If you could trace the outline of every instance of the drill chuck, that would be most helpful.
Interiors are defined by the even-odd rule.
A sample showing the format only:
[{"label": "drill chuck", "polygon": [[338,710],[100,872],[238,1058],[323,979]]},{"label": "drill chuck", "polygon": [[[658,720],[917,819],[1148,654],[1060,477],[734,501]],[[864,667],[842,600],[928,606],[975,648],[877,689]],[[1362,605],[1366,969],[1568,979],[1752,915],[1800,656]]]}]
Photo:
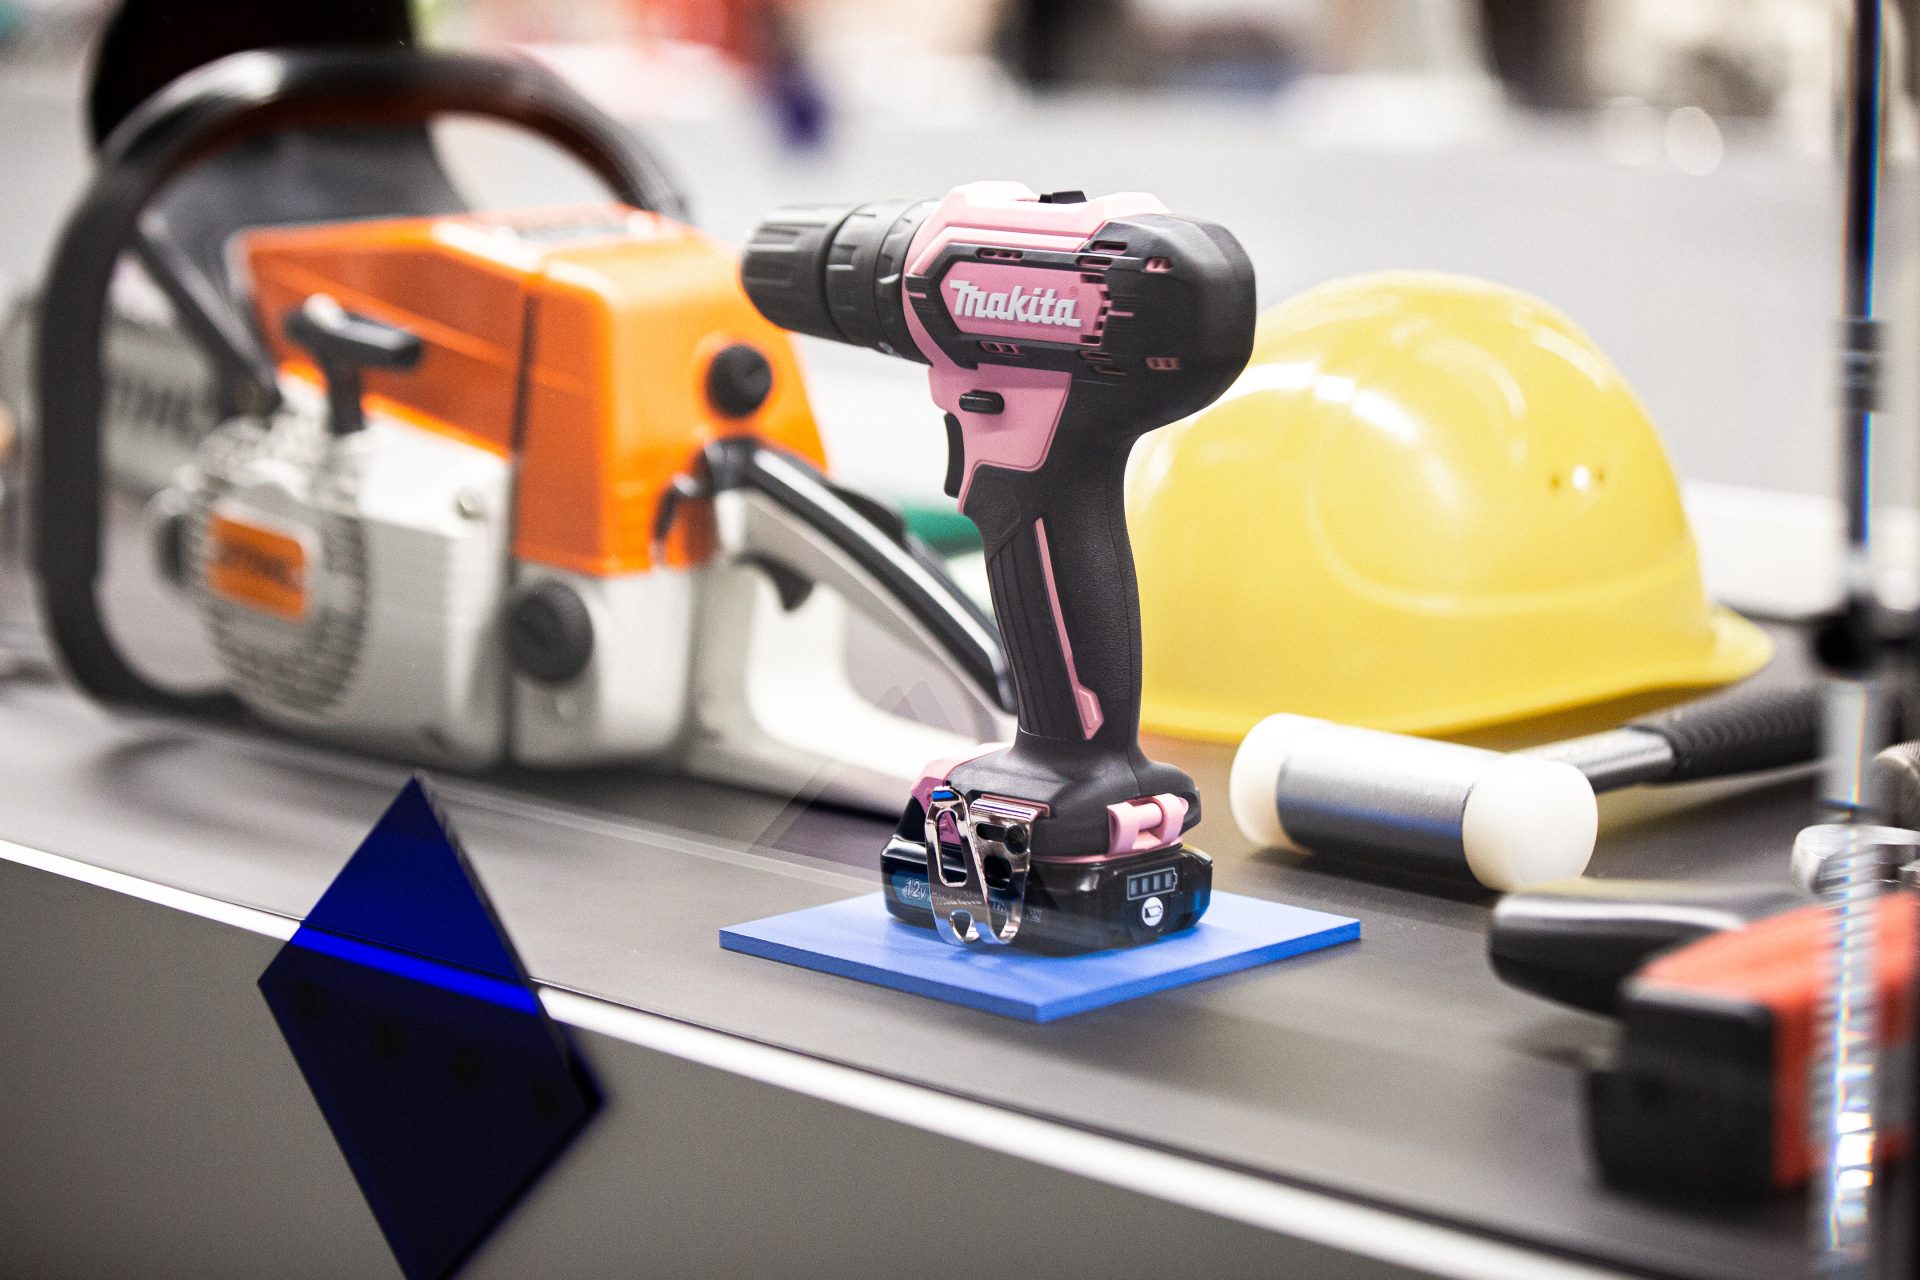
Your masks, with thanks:
[{"label": "drill chuck", "polygon": [[799,204],[782,207],[765,217],[751,232],[742,258],[742,283],[752,303],[774,324],[795,332],[864,347],[926,363],[907,328],[901,286],[908,247],[935,201],[893,201],[852,204]]}]

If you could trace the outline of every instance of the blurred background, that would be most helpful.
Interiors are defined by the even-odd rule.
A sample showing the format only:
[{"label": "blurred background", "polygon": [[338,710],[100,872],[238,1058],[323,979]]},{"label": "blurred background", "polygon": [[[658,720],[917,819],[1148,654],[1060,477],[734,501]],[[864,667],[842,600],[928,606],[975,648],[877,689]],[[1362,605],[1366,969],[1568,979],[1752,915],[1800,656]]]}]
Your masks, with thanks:
[{"label": "blurred background", "polygon": [[[553,66],[619,118],[645,130],[676,166],[699,224],[732,240],[780,201],[930,195],[979,176],[1017,178],[1037,188],[1141,189],[1233,228],[1255,257],[1265,306],[1318,281],[1363,270],[1410,267],[1469,272],[1539,293],[1584,325],[1640,390],[1687,480],[1799,494],[1814,522],[1832,485],[1832,343],[1839,265],[1836,87],[1847,6],[1825,0],[570,0],[415,0],[415,22],[427,45],[515,50]],[[108,7],[93,0],[0,0],[0,284],[31,290],[53,233],[90,165],[81,108],[91,43]],[[808,349],[816,406],[847,477],[899,496],[938,490],[943,447],[913,368],[842,347]],[[1920,467],[1909,444],[1916,378],[1912,81],[1906,38],[1920,0],[1895,4],[1884,299],[1896,333],[1885,495],[1911,501]],[[590,193],[583,179],[530,145],[476,125],[446,129],[449,162],[490,204],[545,203]]]}]

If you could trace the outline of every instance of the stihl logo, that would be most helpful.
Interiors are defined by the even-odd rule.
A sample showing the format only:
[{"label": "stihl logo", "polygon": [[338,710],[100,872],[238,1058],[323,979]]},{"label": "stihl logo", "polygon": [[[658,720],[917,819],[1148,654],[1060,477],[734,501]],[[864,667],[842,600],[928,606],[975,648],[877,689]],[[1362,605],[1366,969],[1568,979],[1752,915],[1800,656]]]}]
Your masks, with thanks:
[{"label": "stihl logo", "polygon": [[964,280],[955,279],[947,282],[954,295],[952,311],[956,318],[976,318],[1065,327],[1079,327],[1076,299],[1058,297],[1054,288],[1027,292],[1023,286],[1015,286],[1008,292],[991,292]]},{"label": "stihl logo", "polygon": [[306,549],[299,540],[281,532],[216,513],[209,520],[205,529],[208,546],[205,580],[211,591],[233,602],[292,622],[305,617],[308,605]]}]

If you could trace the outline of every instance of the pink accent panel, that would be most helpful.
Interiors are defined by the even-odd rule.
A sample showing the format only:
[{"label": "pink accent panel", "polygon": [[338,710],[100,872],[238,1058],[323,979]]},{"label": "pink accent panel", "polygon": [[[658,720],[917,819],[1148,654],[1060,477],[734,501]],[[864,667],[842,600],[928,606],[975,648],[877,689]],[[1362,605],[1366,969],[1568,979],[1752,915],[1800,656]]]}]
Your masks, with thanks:
[{"label": "pink accent panel", "polygon": [[1104,722],[1104,714],[1097,694],[1083,686],[1079,680],[1059,598],[1043,519],[1035,519],[1034,527],[1043,573],[1062,654],[1075,700],[1076,708],[1085,739],[1091,739]]},{"label": "pink accent panel", "polygon": [[1157,827],[1161,820],[1161,810],[1152,802],[1122,801],[1108,805],[1110,841],[1109,853],[1123,853],[1135,851],[1140,842],[1140,833],[1150,825]]},{"label": "pink accent panel", "polygon": [[986,181],[963,185],[952,190],[921,226],[909,250],[910,273],[918,274],[930,256],[948,241],[961,240],[1015,248],[1077,249],[1103,225],[1115,219],[1168,212],[1164,203],[1145,193],[1118,193],[1074,204],[1042,204],[1032,190],[1021,183]]},{"label": "pink accent panel", "polygon": [[[950,365],[945,370],[936,365],[930,375],[934,399],[961,421],[966,464],[957,504],[964,515],[975,469],[984,464],[1020,471],[1033,471],[1045,462],[1071,385],[1070,373],[989,365],[973,371]],[[1005,406],[1000,414],[975,414],[958,408],[959,396],[975,388],[1000,392]],[[910,324],[918,329],[918,317],[909,313]]]},{"label": "pink accent panel", "polygon": [[[973,371],[951,362],[929,336],[917,313],[909,306],[905,318],[918,346],[932,358],[929,379],[933,401],[961,422],[966,464],[958,500],[959,509],[965,514],[973,475],[979,465],[993,465],[1012,470],[1030,471],[1039,467],[1047,455],[1071,384],[1071,373],[990,364]],[[960,397],[970,390],[993,390],[1003,395],[1004,409],[998,414],[977,414],[960,408]]]},{"label": "pink accent panel", "polygon": [[[1030,472],[1046,459],[1071,382],[1071,374],[994,365],[971,370],[957,366],[931,338],[910,305],[905,316],[915,342],[931,363],[930,385],[934,401],[961,422],[966,458],[959,503],[963,513],[975,468],[983,464]],[[1099,228],[1114,219],[1166,212],[1165,206],[1152,195],[1125,192],[1077,204],[1041,204],[1032,189],[1015,182],[975,182],[952,190],[917,231],[908,252],[909,274],[917,274],[951,242],[981,243],[1007,248],[1078,252]],[[1104,287],[1081,281],[1078,272],[1018,267],[1004,261],[956,266],[950,274],[983,281],[1000,278],[1023,287],[1062,289],[1083,287],[1098,290],[1104,303]],[[1002,321],[1007,327],[969,329],[990,338],[1059,338],[1074,329]],[[994,416],[961,411],[958,397],[970,390],[996,391],[1005,398],[1005,410]],[[989,317],[964,317],[968,323],[984,324]],[[1099,317],[1099,308],[1088,305],[1082,313]],[[1049,283],[1025,280],[1025,276],[1044,276]],[[1004,275],[1011,270],[1025,273],[1021,278]],[[943,293],[951,312],[951,290]],[[995,276],[977,277],[990,269]]]},{"label": "pink accent panel", "polygon": [[929,802],[931,792],[936,786],[944,785],[953,770],[970,761],[1004,748],[1010,744],[1004,743],[991,743],[980,745],[968,752],[935,760],[923,767],[922,776],[912,790],[912,798],[919,803],[924,811]]},{"label": "pink accent panel", "polygon": [[1150,798],[1119,802],[1109,805],[1110,854],[1141,853],[1166,848],[1177,842],[1182,832],[1189,805],[1184,798],[1167,792]]}]

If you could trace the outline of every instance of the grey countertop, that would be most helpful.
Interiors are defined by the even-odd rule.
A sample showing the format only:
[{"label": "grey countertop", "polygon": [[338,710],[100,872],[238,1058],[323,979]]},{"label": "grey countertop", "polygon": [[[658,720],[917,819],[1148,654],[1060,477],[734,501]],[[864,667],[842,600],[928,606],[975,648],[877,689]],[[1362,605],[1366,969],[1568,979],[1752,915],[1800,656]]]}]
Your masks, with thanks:
[{"label": "grey countertop", "polygon": [[[1195,841],[1215,856],[1220,888],[1360,917],[1361,942],[1038,1027],[720,950],[720,927],[872,890],[883,821],[682,780],[611,771],[560,776],[435,777],[459,831],[533,974],[558,986],[857,1066],[1569,1254],[1690,1278],[1800,1275],[1801,1208],[1790,1201],[1741,1209],[1659,1206],[1600,1188],[1581,1137],[1579,1062],[1607,1045],[1609,1026],[1503,988],[1483,959],[1490,894],[1441,886],[1414,888],[1248,847],[1223,812],[1227,749],[1156,741],[1150,748],[1193,772],[1213,813]],[[404,779],[405,766],[314,749],[246,729],[161,722],[106,713],[47,679],[17,678],[0,686],[0,837],[230,901],[299,916],[311,904]],[[1785,878],[1790,838],[1809,816],[1812,789],[1803,775],[1606,797],[1595,874],[1606,876]],[[1787,679],[1802,660],[1790,642],[1767,679]]]}]

